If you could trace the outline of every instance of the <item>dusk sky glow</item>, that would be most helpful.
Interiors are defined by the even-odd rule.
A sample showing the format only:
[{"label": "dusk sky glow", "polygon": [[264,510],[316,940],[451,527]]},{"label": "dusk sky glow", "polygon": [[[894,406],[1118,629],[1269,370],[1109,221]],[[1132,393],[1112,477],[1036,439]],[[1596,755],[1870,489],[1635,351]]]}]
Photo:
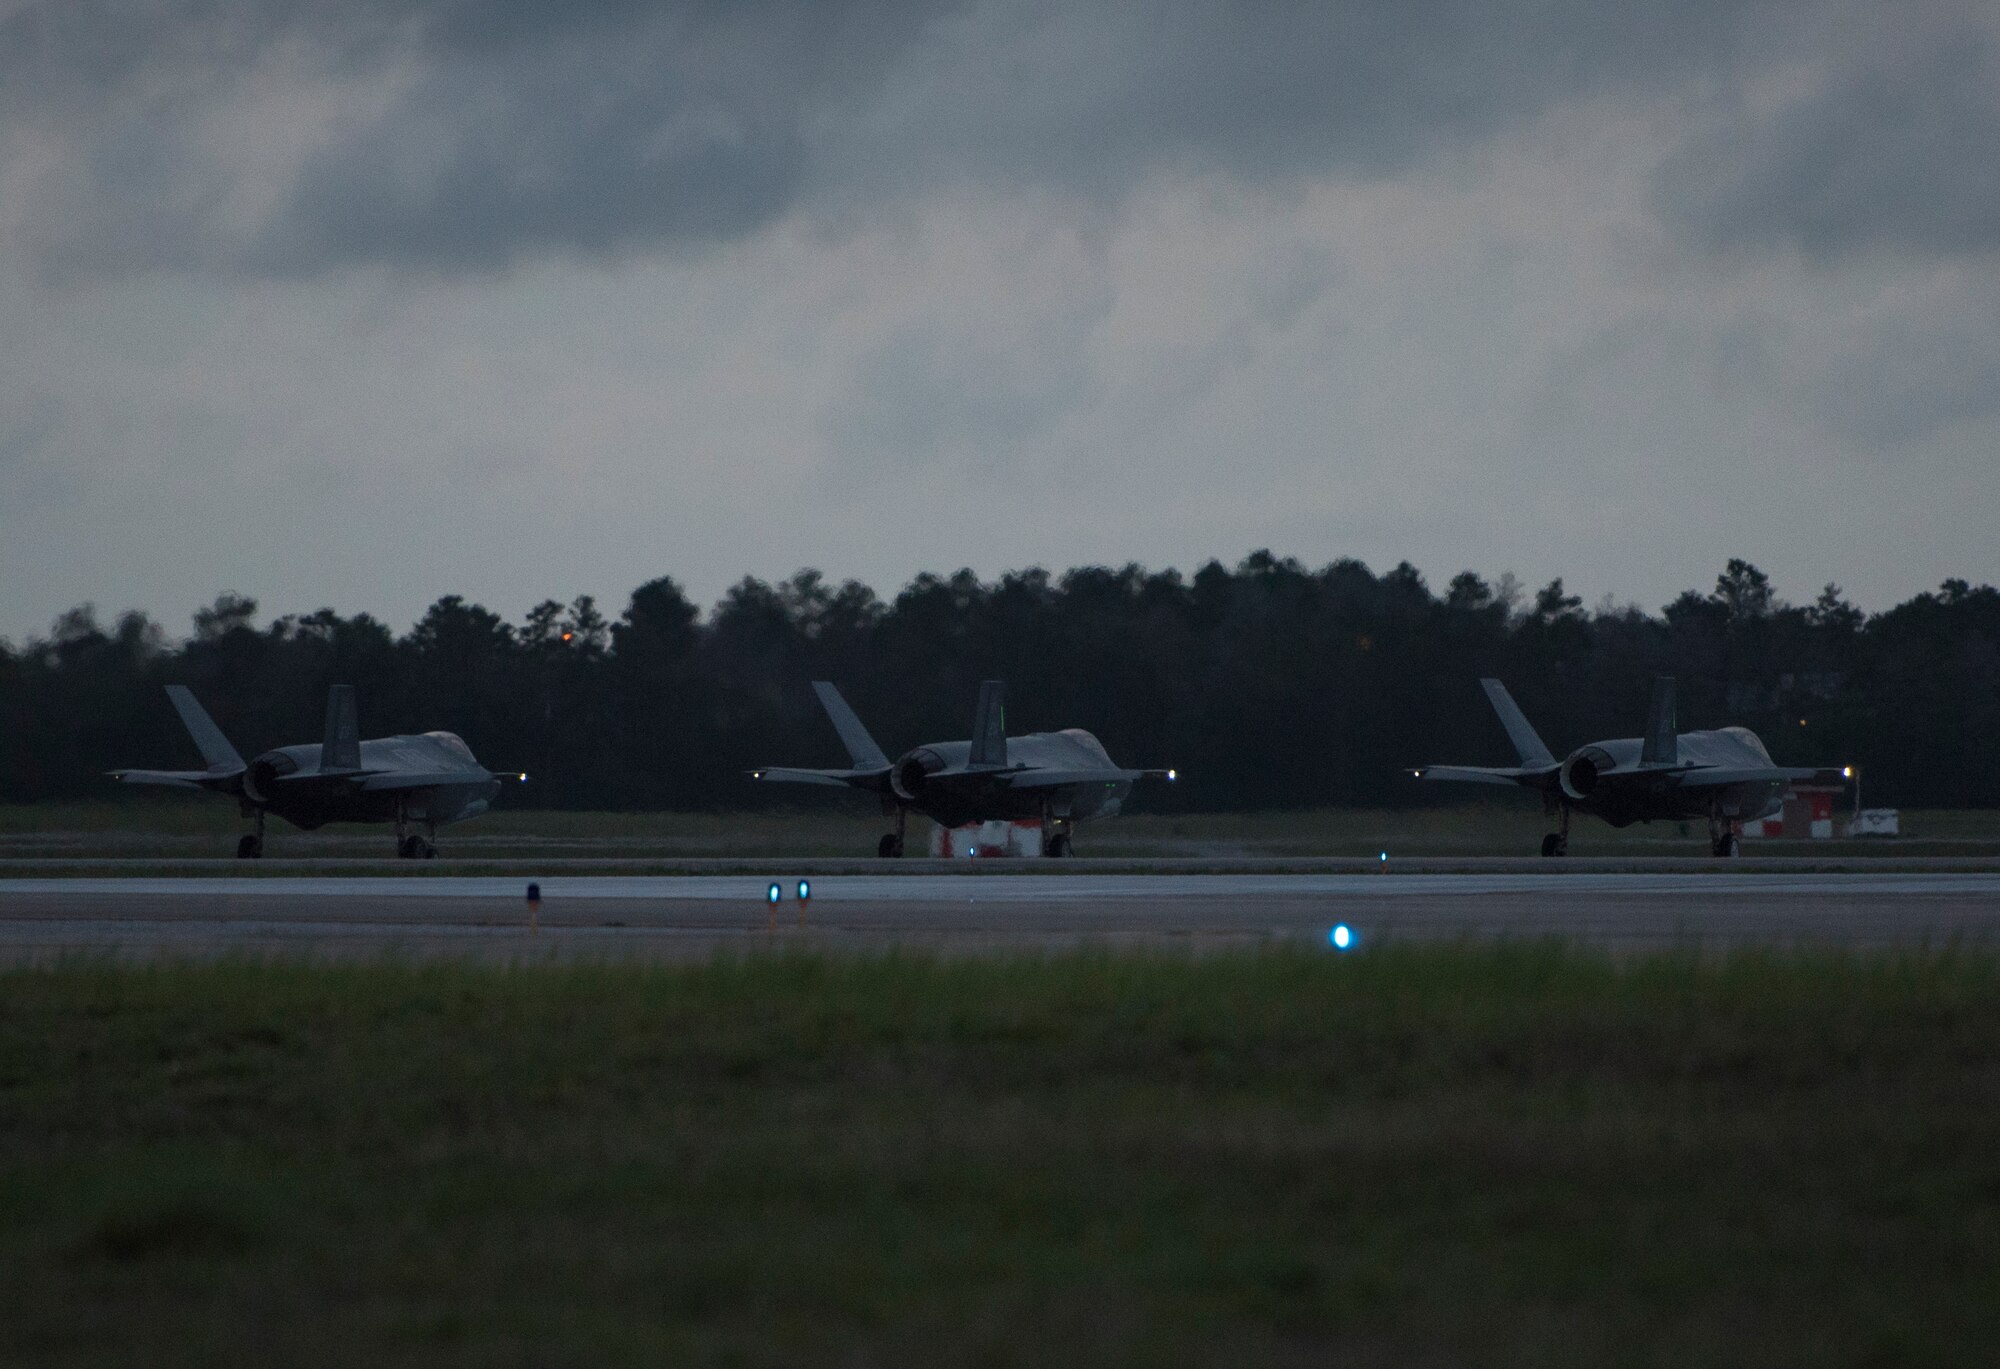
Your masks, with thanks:
[{"label": "dusk sky glow", "polygon": [[518,0],[218,1],[0,0],[0,634],[20,642],[77,602],[148,611],[173,632],[223,589],[255,596],[266,613],[369,611],[401,631],[437,596],[458,592],[516,620],[537,600],[595,593],[615,615],[632,586],[665,573],[706,604],[735,580],[812,566],[891,594],[918,571],[1235,561],[1260,546],[1306,561],[1414,562],[1437,590],[1463,568],[1656,609],[1745,556],[1796,602],[1833,580],[1870,611],[1955,578],[2000,580],[2000,14],[1983,2],[1548,4],[917,3],[531,4]]}]

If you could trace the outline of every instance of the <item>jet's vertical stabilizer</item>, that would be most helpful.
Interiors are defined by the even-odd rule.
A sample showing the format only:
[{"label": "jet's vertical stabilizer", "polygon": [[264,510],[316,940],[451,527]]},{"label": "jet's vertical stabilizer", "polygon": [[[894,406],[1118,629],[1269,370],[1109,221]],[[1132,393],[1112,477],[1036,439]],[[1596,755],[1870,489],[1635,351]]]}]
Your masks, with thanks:
[{"label": "jet's vertical stabilizer", "polygon": [[1007,750],[1004,711],[1005,681],[989,680],[981,683],[967,763],[971,767],[1004,768],[1007,764]]},{"label": "jet's vertical stabilizer", "polygon": [[1661,676],[1654,679],[1645,735],[1642,744],[1641,765],[1674,766],[1677,761],[1676,680],[1671,676]]},{"label": "jet's vertical stabilizer", "polygon": [[813,688],[849,753],[855,770],[889,770],[890,763],[879,746],[833,684],[826,681],[814,681]]},{"label": "jet's vertical stabilizer", "polygon": [[1554,766],[1554,756],[1530,724],[1501,681],[1493,678],[1482,678],[1481,684],[1515,748],[1523,767]]},{"label": "jet's vertical stabilizer", "polygon": [[360,742],[355,694],[352,685],[336,684],[329,688],[322,746],[319,763],[321,771],[354,771],[360,769]]},{"label": "jet's vertical stabilizer", "polygon": [[166,692],[201,754],[209,770],[218,772],[231,771],[239,772],[246,768],[244,761],[187,687],[180,685],[167,685]]}]

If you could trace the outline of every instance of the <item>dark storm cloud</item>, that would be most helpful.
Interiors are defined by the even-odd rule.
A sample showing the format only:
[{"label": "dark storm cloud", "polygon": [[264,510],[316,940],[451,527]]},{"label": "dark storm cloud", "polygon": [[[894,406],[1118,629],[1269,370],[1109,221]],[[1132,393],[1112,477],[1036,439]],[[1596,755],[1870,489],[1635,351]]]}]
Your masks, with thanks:
[{"label": "dark storm cloud", "polygon": [[[361,262],[482,270],[540,251],[598,253],[734,238],[801,204],[835,214],[944,183],[1028,184],[1108,199],[1159,168],[1186,167],[1257,180],[1336,170],[1387,175],[1443,148],[1490,136],[1567,101],[1715,78],[1771,49],[1796,6],[1695,0],[1669,6],[1608,6],[1588,0],[1497,7],[1483,0],[1232,5],[1211,0],[1092,6],[1022,0],[813,3],[809,0],[549,5],[519,0],[338,0],[306,6],[251,0],[139,5],[45,0],[0,27],[0,67],[15,114],[56,116],[79,147],[67,174],[50,185],[38,226],[44,247],[74,265],[203,266],[307,274]],[[381,82],[384,98],[319,129],[290,164],[245,172],[216,140],[247,77],[272,64],[331,84]]]},{"label": "dark storm cloud", "polygon": [[1742,111],[1682,149],[1660,175],[1660,203],[1665,213],[1709,247],[1793,247],[1820,258],[1852,250],[1876,249],[1939,256],[1985,253],[2000,247],[2000,47],[1991,34],[1972,27],[1954,27],[1937,35],[1920,35],[1914,51],[1870,52],[1834,70],[1773,112],[1754,117]]}]

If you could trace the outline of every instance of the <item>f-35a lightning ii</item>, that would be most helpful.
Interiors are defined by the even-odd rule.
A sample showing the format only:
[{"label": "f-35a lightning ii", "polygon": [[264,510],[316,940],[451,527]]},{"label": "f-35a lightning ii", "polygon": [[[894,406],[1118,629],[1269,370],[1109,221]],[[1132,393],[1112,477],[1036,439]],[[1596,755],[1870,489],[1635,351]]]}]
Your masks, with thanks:
[{"label": "f-35a lightning ii", "polygon": [[208,767],[200,771],[116,770],[110,776],[123,782],[200,789],[234,796],[255,829],[238,841],[239,858],[261,857],[267,813],[273,813],[301,829],[312,830],[330,822],[394,822],[399,857],[434,858],[436,827],[483,813],[503,782],[527,776],[491,772],[480,765],[460,737],[445,731],[360,740],[354,690],[346,684],[329,688],[323,743],[283,747],[262,753],[247,764],[186,687],[170,684],[165,689]]},{"label": "f-35a lightning ii", "polygon": [[1543,856],[1566,855],[1572,811],[1594,814],[1619,829],[1638,821],[1706,818],[1713,856],[1738,856],[1742,824],[1778,811],[1786,784],[1818,776],[1818,769],[1777,766],[1756,734],[1741,726],[1676,734],[1674,677],[1655,677],[1644,738],[1598,741],[1579,748],[1558,763],[1499,680],[1488,678],[1480,682],[1521,758],[1519,767],[1428,766],[1414,771],[1419,778],[1522,786],[1539,791],[1560,827],[1543,838]]},{"label": "f-35a lightning ii", "polygon": [[876,793],[896,825],[878,844],[879,857],[902,856],[909,812],[916,811],[949,828],[993,820],[1040,819],[1044,855],[1071,855],[1071,829],[1078,820],[1116,815],[1135,780],[1150,777],[1176,778],[1172,769],[1120,769],[1093,735],[1079,728],[1006,737],[1004,717],[1004,681],[990,680],[981,683],[971,740],[921,744],[891,762],[831,682],[815,681],[813,687],[852,759],[851,769],[762,768],[749,773],[758,780],[840,786]]}]

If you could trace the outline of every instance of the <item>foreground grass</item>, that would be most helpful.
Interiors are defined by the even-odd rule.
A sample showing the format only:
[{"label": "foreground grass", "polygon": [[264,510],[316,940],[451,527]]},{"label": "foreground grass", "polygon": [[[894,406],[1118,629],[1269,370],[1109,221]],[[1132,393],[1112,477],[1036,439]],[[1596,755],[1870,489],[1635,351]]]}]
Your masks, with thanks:
[{"label": "foreground grass", "polygon": [[1797,953],[1609,960],[1549,947],[1390,947],[1343,959],[1292,952],[1186,959],[1079,954],[1037,960],[759,959],[693,968],[74,966],[0,975],[0,1362],[60,1364],[1325,1364],[1976,1364],[2000,1341],[2000,957],[1961,950],[1868,957]]}]

